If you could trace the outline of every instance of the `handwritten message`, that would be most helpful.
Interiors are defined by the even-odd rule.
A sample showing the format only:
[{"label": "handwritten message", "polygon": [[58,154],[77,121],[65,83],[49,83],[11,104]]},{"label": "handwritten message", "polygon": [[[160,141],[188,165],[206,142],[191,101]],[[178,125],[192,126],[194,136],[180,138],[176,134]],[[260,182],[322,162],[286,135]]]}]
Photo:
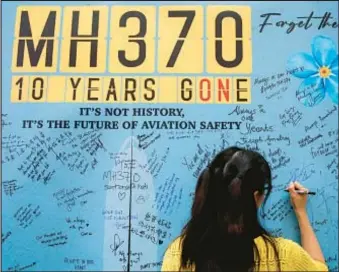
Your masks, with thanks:
[{"label": "handwritten message", "polygon": [[68,243],[68,235],[61,231],[58,232],[54,232],[48,233],[42,235],[36,236],[36,240],[42,244],[48,246],[48,247],[52,247],[64,245]]},{"label": "handwritten message", "polygon": [[23,188],[23,186],[19,184],[17,180],[4,180],[2,183],[3,187],[3,191],[7,196],[11,196],[17,192],[19,190]]},{"label": "handwritten message", "polygon": [[41,214],[41,210],[39,205],[28,204],[23,206],[22,206],[16,211],[14,215],[14,219],[18,222],[19,226],[25,229],[26,228],[30,226]]},{"label": "handwritten message", "polygon": [[3,152],[2,159],[2,164],[8,163],[9,162],[14,161],[18,158],[23,154],[25,153],[27,145],[26,141],[20,136],[15,134],[10,134],[7,136],[2,136],[2,148]]},{"label": "handwritten message", "polygon": [[87,204],[88,202],[88,197],[93,194],[94,194],[94,191],[90,190],[80,187],[73,187],[75,188],[67,189],[61,189],[53,193],[53,197],[56,201],[58,207],[62,207],[66,209],[66,210],[70,212],[71,211],[75,208],[80,206],[81,207]]},{"label": "handwritten message", "polygon": [[155,198],[155,204],[158,211],[162,212],[167,215],[171,215],[180,207],[182,200],[183,188],[181,184],[180,186],[179,178],[174,174],[173,173],[170,177],[166,178],[166,179],[164,184],[159,186],[156,193]]}]

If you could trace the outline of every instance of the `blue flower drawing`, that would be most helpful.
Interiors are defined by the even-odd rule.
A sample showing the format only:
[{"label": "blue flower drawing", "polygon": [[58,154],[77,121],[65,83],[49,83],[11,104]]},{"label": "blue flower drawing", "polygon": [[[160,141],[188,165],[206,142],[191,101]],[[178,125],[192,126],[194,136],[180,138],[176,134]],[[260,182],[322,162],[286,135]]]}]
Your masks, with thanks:
[{"label": "blue flower drawing", "polygon": [[324,99],[327,94],[334,103],[338,104],[338,55],[335,43],[328,37],[320,35],[313,38],[311,45],[312,55],[307,53],[298,53],[290,57],[287,63],[287,70],[295,77],[304,79],[296,93],[297,99],[306,106],[311,107],[319,104]]}]

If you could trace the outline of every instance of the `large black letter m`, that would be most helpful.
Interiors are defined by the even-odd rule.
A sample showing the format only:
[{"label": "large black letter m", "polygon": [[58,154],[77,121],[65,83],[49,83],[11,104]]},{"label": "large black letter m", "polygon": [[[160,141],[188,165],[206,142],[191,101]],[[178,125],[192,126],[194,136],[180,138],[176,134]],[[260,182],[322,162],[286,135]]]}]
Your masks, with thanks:
[{"label": "large black letter m", "polygon": [[[54,40],[56,20],[56,11],[50,11],[47,18],[40,36],[32,35],[32,30],[28,11],[24,10],[21,13],[19,33],[16,66],[19,67],[23,67],[24,63],[25,45],[27,45],[27,49],[29,57],[31,67],[36,67],[38,64],[46,44],[45,67],[52,67],[53,61]],[[40,16],[40,14],[34,14],[34,16]],[[36,46],[34,46],[34,39],[36,42]]]}]

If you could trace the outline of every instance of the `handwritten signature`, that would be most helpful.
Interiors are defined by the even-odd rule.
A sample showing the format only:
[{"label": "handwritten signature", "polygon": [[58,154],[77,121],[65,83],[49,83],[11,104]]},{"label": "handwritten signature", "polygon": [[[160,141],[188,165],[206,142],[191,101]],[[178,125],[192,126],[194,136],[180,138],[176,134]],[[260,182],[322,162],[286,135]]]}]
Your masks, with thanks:
[{"label": "handwritten signature", "polygon": [[113,252],[115,257],[117,253],[117,250],[121,247],[124,242],[123,240],[122,242],[118,234],[115,234],[114,237],[114,243],[110,245],[110,247],[112,251],[112,254]]},{"label": "handwritten signature", "polygon": [[315,170],[314,168],[315,164],[310,164],[308,165],[304,165],[300,168],[297,168],[292,171],[291,170],[291,174],[290,181],[295,181],[297,180],[301,182],[308,180],[314,173],[315,175]]}]

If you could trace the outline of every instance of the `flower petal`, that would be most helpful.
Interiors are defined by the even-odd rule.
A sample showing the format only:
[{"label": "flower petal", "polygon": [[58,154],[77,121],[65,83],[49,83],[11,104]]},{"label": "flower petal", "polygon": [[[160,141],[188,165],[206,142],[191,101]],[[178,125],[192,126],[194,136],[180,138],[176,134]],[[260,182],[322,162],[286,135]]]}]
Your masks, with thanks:
[{"label": "flower petal", "polygon": [[325,88],[326,86],[326,91],[331,99],[334,103],[338,104],[338,77],[337,75],[333,75],[326,79]]},{"label": "flower petal", "polygon": [[305,78],[315,74],[318,72],[318,66],[314,59],[311,55],[304,53],[298,53],[294,55],[293,55],[288,59],[287,64],[287,71],[293,75],[293,76],[301,78]]},{"label": "flower petal", "polygon": [[332,63],[330,67],[332,73],[334,73],[338,78],[338,61],[339,55],[337,55],[337,56]]},{"label": "flower petal", "polygon": [[319,66],[330,66],[331,64],[337,56],[337,51],[335,43],[328,37],[321,35],[320,35],[313,38],[311,46],[312,48],[312,53]]},{"label": "flower petal", "polygon": [[297,99],[303,104],[308,107],[312,107],[319,104],[324,98],[325,96],[325,91],[323,82],[321,78],[317,76],[313,76],[305,79],[301,84],[299,88],[296,93]]}]

